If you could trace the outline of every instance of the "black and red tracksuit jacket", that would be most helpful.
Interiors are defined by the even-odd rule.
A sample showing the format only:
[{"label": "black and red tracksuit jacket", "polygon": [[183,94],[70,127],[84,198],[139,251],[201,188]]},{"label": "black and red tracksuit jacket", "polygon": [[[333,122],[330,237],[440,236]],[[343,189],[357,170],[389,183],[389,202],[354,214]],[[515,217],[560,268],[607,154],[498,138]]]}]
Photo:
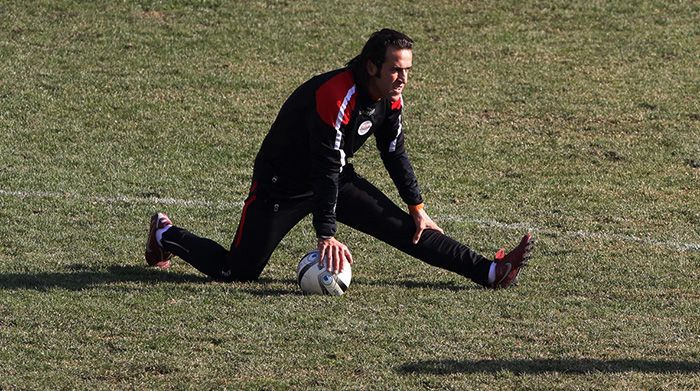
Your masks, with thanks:
[{"label": "black and red tracksuit jacket", "polygon": [[348,161],[370,136],[374,135],[379,152],[384,164],[397,188],[402,199],[408,205],[422,204],[422,199],[414,172],[404,147],[404,135],[402,129],[403,98],[393,102],[389,99],[372,101],[353,73],[349,68],[343,68],[313,77],[295,90],[282,106],[256,157],[253,177],[256,181],[265,182],[270,181],[275,182],[278,195],[288,198],[314,196],[313,224],[318,237],[333,237],[336,232],[335,208],[337,200],[340,174]]}]

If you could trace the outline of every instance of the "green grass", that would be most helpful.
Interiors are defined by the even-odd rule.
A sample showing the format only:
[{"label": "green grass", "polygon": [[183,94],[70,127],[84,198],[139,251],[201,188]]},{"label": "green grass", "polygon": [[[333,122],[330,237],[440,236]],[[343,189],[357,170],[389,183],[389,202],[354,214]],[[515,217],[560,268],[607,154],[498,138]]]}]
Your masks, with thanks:
[{"label": "green grass", "polygon": [[[700,92],[700,7],[694,2],[619,1],[615,2],[516,1],[322,2],[184,0],[168,2],[3,1],[0,8],[0,390],[41,389],[689,389],[700,389]],[[156,209],[166,210],[178,224],[229,245],[250,180],[252,160],[280,105],[297,85],[317,73],[339,67],[359,50],[371,31],[387,26],[401,29],[415,37],[414,71],[405,94],[407,144],[431,215],[451,235],[489,256],[501,246],[512,246],[527,226],[533,228],[540,241],[532,262],[517,289],[494,292],[414,260],[341,225],[339,238],[350,246],[356,262],[349,294],[339,298],[301,296],[294,282],[295,263],[315,242],[309,219],[298,225],[279,247],[259,283],[213,284],[179,260],[168,273],[143,268],[142,251],[148,217]],[[399,201],[370,142],[354,160],[359,171]],[[196,202],[164,203],[164,198]]]}]

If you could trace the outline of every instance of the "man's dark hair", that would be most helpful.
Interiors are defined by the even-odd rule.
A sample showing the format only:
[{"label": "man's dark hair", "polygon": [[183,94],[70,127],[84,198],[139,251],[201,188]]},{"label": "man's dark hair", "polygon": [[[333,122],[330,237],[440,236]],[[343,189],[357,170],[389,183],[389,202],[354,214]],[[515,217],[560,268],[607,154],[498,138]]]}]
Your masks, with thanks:
[{"label": "man's dark hair", "polygon": [[373,33],[365,44],[360,54],[349,61],[346,65],[357,75],[364,79],[368,77],[366,70],[366,64],[368,60],[371,61],[380,69],[385,60],[387,48],[392,47],[398,49],[412,49],[414,41],[410,37],[403,33],[390,29],[385,28]]}]

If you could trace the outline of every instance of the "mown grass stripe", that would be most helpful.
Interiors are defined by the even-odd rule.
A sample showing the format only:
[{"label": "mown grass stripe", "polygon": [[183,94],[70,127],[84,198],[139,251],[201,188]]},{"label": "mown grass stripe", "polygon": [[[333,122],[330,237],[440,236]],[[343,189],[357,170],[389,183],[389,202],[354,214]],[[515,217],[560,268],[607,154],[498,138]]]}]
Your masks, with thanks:
[{"label": "mown grass stripe", "polygon": [[[650,246],[659,246],[680,251],[700,251],[700,243],[685,242],[650,239],[632,235],[606,232],[591,232],[582,230],[572,231],[560,231],[543,228],[535,227],[527,223],[504,223],[494,220],[467,218],[460,215],[434,215],[436,221],[451,221],[469,223],[482,227],[487,227],[511,230],[527,230],[538,234],[559,237],[607,240],[613,240]],[[190,207],[208,207],[226,210],[242,208],[243,202],[214,201],[182,199],[158,197],[141,197],[117,195],[113,196],[92,196],[66,192],[24,191],[0,190],[0,196],[23,198],[35,198],[76,199],[91,202],[110,204],[122,203],[131,204],[154,204]]]}]

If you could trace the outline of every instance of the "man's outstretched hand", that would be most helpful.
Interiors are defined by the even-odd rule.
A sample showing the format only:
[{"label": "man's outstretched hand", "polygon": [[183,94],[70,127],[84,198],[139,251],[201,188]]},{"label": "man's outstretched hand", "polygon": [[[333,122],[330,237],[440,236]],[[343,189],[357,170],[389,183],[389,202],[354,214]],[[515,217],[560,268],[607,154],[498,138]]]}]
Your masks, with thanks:
[{"label": "man's outstretched hand", "polygon": [[333,237],[325,239],[319,237],[317,247],[321,256],[321,260],[320,262],[321,266],[325,266],[329,272],[338,273],[342,272],[345,261],[352,265],[353,260],[348,247]]}]

